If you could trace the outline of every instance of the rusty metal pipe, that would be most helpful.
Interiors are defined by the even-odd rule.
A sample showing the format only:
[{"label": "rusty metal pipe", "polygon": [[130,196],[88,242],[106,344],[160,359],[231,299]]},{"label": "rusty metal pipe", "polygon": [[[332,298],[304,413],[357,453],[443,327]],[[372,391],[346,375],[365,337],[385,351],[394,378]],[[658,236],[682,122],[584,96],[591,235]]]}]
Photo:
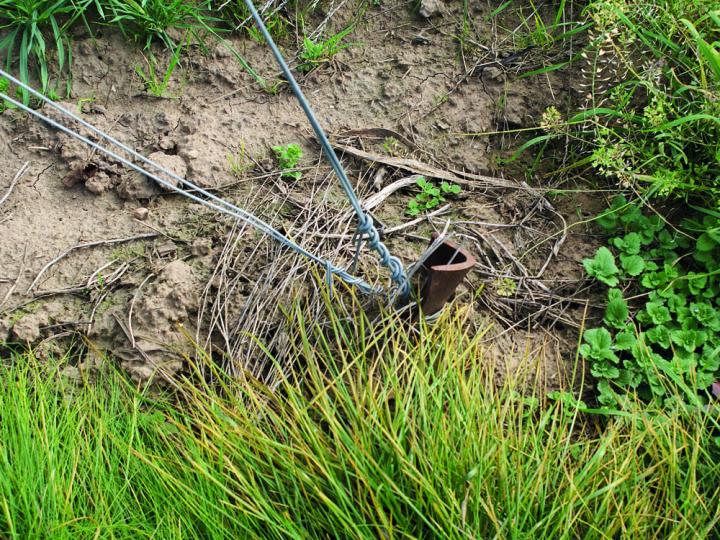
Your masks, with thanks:
[{"label": "rusty metal pipe", "polygon": [[[432,315],[440,311],[448,301],[476,263],[476,259],[463,248],[458,246],[452,242],[444,240],[423,263],[422,268],[426,278],[420,293],[420,305],[425,316]],[[438,233],[433,233],[433,241],[438,238]]]}]

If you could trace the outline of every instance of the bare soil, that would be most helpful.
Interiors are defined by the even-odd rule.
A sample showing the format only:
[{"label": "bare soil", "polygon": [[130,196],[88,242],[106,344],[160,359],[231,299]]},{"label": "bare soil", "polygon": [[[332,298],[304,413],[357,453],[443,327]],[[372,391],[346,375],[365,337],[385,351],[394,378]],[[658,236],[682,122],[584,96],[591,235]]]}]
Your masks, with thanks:
[{"label": "bare soil", "polygon": [[[80,369],[111,355],[138,381],[179,372],[198,346],[216,354],[235,370],[270,377],[247,333],[271,335],[278,348],[284,337],[276,323],[280,307],[293,293],[318,294],[309,263],[289,254],[252,231],[181,197],[167,193],[153,182],[19,112],[8,110],[0,118],[0,197],[26,161],[30,166],[0,208],[0,340],[33,345],[39,354],[59,353],[74,345],[83,351]],[[568,197],[551,199],[541,190],[528,190],[520,185],[547,186],[547,179],[527,178],[520,167],[504,170],[495,166],[498,155],[521,144],[520,135],[470,136],[538,125],[545,108],[570,99],[567,74],[521,78],[521,66],[500,61],[516,52],[515,44],[487,21],[488,5],[473,8],[473,24],[485,34],[474,57],[460,56],[456,36],[461,24],[460,3],[446,2],[438,15],[424,19],[409,4],[386,4],[364,14],[350,40],[354,44],[299,81],[323,125],[335,140],[382,158],[413,159],[447,171],[501,178],[519,187],[505,188],[469,181],[448,211],[387,236],[392,251],[410,265],[423,250],[432,231],[446,230],[481,261],[459,293],[456,304],[472,311],[478,331],[489,326],[486,360],[498,363],[498,371],[528,369],[555,387],[570,364],[585,306],[579,262],[596,247],[582,226],[572,228],[597,201]],[[146,62],[140,51],[112,30],[98,28],[95,36],[75,36],[72,94],[61,104],[145,155],[153,155],[178,173],[260,215],[312,249],[347,265],[353,256],[353,224],[348,207],[292,94],[283,86],[275,95],[262,90],[222,44],[205,53],[199,46],[188,50],[165,99],[150,97],[134,68]],[[342,158],[363,199],[411,173],[407,170],[347,155]],[[416,191],[411,188],[395,192],[373,211],[380,222],[391,230],[411,220],[404,210]],[[270,147],[294,142],[304,147],[303,176],[299,181],[283,179]],[[257,71],[271,80],[277,70],[266,47],[245,37],[228,38]],[[388,281],[372,253],[364,249],[359,269],[371,280]],[[330,27],[341,28],[357,14],[351,5],[334,15]],[[523,62],[542,62],[531,50]],[[157,50],[160,66],[169,55]]]}]

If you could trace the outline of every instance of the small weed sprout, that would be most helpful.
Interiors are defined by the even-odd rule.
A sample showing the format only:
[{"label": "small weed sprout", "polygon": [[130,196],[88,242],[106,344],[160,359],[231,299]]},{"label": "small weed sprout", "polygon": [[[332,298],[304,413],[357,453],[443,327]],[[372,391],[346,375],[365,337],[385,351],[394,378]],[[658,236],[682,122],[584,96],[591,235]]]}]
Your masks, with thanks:
[{"label": "small weed sprout", "polygon": [[385,138],[382,145],[383,150],[389,155],[394,157],[402,155],[402,144],[394,137],[390,136]]},{"label": "small weed sprout", "polygon": [[512,297],[516,293],[517,289],[517,285],[515,281],[510,278],[506,277],[496,279],[493,283],[493,287],[497,295],[503,297]]},{"label": "small weed sprout", "polygon": [[565,125],[562,114],[555,106],[549,106],[542,114],[540,126],[545,132],[556,134],[563,134]]},{"label": "small weed sprout", "polygon": [[245,144],[244,142],[240,144],[240,149],[234,153],[231,152],[227,154],[228,167],[231,173],[235,176],[239,178],[244,176],[246,172],[250,171],[254,166],[246,151]]},{"label": "small weed sprout", "polygon": [[79,98],[77,101],[77,107],[78,113],[82,113],[85,105],[94,103],[96,101],[96,97],[92,94],[91,96],[83,98]]},{"label": "small weed sprout", "polygon": [[301,147],[294,143],[283,146],[274,146],[272,149],[278,162],[278,163],[282,170],[281,174],[282,178],[288,178],[298,180],[302,177],[302,172],[295,169],[303,155]]},{"label": "small weed sprout", "polygon": [[161,79],[159,75],[156,57],[151,53],[145,58],[148,69],[147,73],[141,66],[136,66],[135,70],[138,75],[143,81],[147,92],[153,96],[159,98],[171,97],[175,98],[178,96],[169,96],[167,92],[173,72],[178,65],[183,46],[181,43],[175,50],[166,69]]},{"label": "small weed sprout", "polygon": [[297,67],[300,72],[309,72],[319,65],[328,62],[340,51],[350,46],[350,44],[341,44],[342,40],[352,32],[353,28],[348,27],[324,41],[316,42],[306,35],[303,40],[303,48],[299,56],[303,62]]},{"label": "small weed sprout", "polygon": [[451,196],[458,195],[462,190],[459,185],[443,181],[439,188],[421,176],[417,180],[417,184],[421,191],[415,198],[409,201],[406,213],[411,216],[417,216],[423,211],[432,209],[446,201],[446,196]]}]

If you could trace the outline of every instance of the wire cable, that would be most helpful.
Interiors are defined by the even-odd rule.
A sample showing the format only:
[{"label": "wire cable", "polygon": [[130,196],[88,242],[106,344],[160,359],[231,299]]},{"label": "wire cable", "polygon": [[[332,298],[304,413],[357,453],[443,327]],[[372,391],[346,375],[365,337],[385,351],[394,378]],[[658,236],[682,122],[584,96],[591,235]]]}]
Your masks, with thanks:
[{"label": "wire cable", "polygon": [[381,241],[380,236],[371,216],[363,211],[360,201],[324,131],[316,117],[310,105],[296,81],[288,65],[266,27],[252,0],[243,0],[246,5],[273,54],[279,66],[312,127],[325,154],[337,176],[359,220],[357,231],[361,235],[365,235],[364,239],[370,247],[378,252],[381,264],[390,269],[391,277],[398,289],[399,296],[403,299],[409,295],[410,287],[405,269],[399,258],[391,255],[386,245]]},{"label": "wire cable", "polygon": [[[175,185],[100,144],[91,140],[59,122],[44,115],[38,111],[0,92],[0,98],[43,121],[53,127],[97,150],[137,172],[150,178],[170,191],[177,193],[200,204],[245,222],[293,250],[325,268],[328,274],[335,275],[350,284],[356,286],[365,293],[381,293],[382,289],[371,285],[361,278],[352,275],[342,268],[336,266],[330,261],[310,252],[278,231],[260,218],[230,203],[144,157],[99,130],[51,101],[54,108],[79,122],[92,131],[159,171],[180,183]],[[0,75],[39,97],[45,98],[33,89],[19,81],[0,69]],[[181,188],[183,184],[211,200],[207,200]]]}]

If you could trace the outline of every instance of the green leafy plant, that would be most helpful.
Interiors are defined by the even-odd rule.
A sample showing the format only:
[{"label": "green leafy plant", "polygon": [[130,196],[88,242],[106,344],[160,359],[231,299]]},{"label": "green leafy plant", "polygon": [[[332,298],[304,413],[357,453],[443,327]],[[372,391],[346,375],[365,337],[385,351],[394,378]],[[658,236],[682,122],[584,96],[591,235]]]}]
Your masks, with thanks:
[{"label": "green leafy plant", "polygon": [[417,216],[423,211],[432,209],[445,202],[447,196],[451,196],[458,195],[462,190],[459,185],[443,181],[438,187],[421,176],[416,181],[417,186],[421,189],[421,193],[417,194],[414,199],[410,200],[406,209],[406,213],[411,216]]},{"label": "green leafy plant", "polygon": [[294,170],[299,163],[303,155],[302,148],[298,145],[293,143],[283,146],[275,146],[272,148],[278,162],[278,163],[282,170],[281,176],[284,178],[288,178],[298,180],[302,177],[302,172],[298,170]]},{"label": "green leafy plant", "polygon": [[303,39],[303,46],[300,55],[302,62],[298,66],[298,71],[305,72],[309,72],[321,64],[328,62],[340,51],[350,46],[350,44],[341,44],[342,40],[346,37],[353,31],[353,27],[348,27],[334,35],[323,41],[315,41],[306,35]]},{"label": "green leafy plant", "polygon": [[596,253],[594,258],[584,260],[583,264],[588,274],[609,286],[613,287],[618,284],[618,276],[619,271],[616,265],[614,256],[607,247],[600,247]]},{"label": "green leafy plant", "polygon": [[595,72],[595,78],[588,82],[593,90],[593,103],[586,113],[582,138],[592,138],[591,163],[597,172],[626,186],[632,185],[653,195],[685,198],[700,194],[720,205],[720,102],[717,91],[720,86],[720,13],[717,2],[710,0],[687,2],[656,1],[650,6],[641,3],[616,1],[593,2],[588,10],[595,31],[585,56],[595,62],[586,70]]},{"label": "green leafy plant", "polygon": [[[538,128],[546,131],[532,137],[511,156],[510,162],[532,146],[538,150],[534,160],[535,165],[547,154],[552,161],[560,161],[563,172],[590,166],[596,174],[623,188],[631,187],[646,196],[668,197],[686,199],[702,197],[706,205],[717,208],[720,204],[720,136],[720,11],[716,0],[654,0],[650,2],[632,2],[625,0],[594,0],[583,10],[584,18],[567,36],[583,31],[586,45],[574,62],[581,62],[583,76],[573,84],[583,94],[579,111],[567,115],[567,121],[549,108]],[[528,76],[564,68],[568,62],[562,62],[524,74]],[[581,141],[569,154],[564,143],[568,135]]]},{"label": "green leafy plant", "polygon": [[[585,330],[580,353],[590,364],[591,371],[598,381],[599,400],[603,405],[614,406],[621,404],[625,396],[635,392],[648,401],[666,402],[668,396],[679,392],[687,403],[698,404],[705,400],[712,384],[720,378],[720,213],[696,210],[694,217],[684,219],[677,227],[671,226],[656,214],[647,215],[637,206],[617,197],[610,211],[599,222],[612,237],[608,243],[616,250],[621,263],[619,268],[615,263],[615,255],[606,247],[599,248],[594,258],[582,261],[588,274],[610,288],[602,327]],[[629,306],[628,297],[638,299]]]}]

